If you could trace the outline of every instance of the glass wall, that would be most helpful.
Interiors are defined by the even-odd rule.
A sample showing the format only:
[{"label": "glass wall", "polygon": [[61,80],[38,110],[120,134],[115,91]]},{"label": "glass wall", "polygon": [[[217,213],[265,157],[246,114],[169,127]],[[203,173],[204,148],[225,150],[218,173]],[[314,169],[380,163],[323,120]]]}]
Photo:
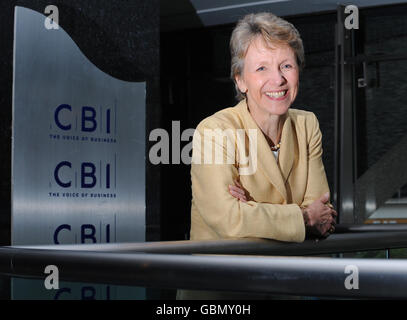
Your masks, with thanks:
[{"label": "glass wall", "polygon": [[407,223],[407,167],[406,163],[407,139],[407,5],[404,5],[381,7],[360,10],[361,28],[358,32],[357,54],[361,57],[364,63],[359,64],[357,78],[363,78],[366,85],[358,85],[356,99],[356,155],[357,167],[355,189],[355,197],[356,211],[364,214],[364,223],[375,224]]}]

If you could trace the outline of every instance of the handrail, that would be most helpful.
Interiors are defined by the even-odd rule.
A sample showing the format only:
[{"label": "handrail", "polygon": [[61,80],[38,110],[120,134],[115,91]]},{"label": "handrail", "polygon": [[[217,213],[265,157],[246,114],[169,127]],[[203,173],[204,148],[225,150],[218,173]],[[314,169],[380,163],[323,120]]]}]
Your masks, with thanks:
[{"label": "handrail", "polygon": [[[363,298],[407,298],[407,260],[354,259],[279,257],[225,256],[163,254],[90,252],[86,251],[24,249],[21,248],[2,247],[0,251],[0,272],[9,276],[30,277],[45,279],[44,269],[48,265],[58,266],[60,280],[98,283],[131,285],[151,287],[182,289],[217,290],[225,291],[316,296]],[[351,282],[348,277],[352,277]]]},{"label": "handrail", "polygon": [[82,250],[112,252],[121,252],[134,253],[138,252],[151,253],[186,254],[234,254],[257,255],[279,255],[290,256],[313,255],[350,252],[407,247],[407,226],[403,225],[391,226],[357,226],[337,225],[337,233],[332,235],[328,238],[317,242],[314,240],[307,240],[302,243],[290,243],[266,239],[239,239],[217,240],[190,241],[172,241],[150,242],[95,244],[55,245],[15,246],[12,248],[47,249],[70,250]]}]

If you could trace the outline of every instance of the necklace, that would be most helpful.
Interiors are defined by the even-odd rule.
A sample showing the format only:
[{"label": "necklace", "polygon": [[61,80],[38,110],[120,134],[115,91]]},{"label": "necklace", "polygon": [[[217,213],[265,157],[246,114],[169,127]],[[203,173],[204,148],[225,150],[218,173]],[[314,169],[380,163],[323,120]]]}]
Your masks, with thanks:
[{"label": "necklace", "polygon": [[[263,133],[269,146],[271,150],[275,152],[279,151],[279,150],[281,146],[281,140],[277,140],[279,141],[278,143],[274,145],[272,141],[267,135]],[[280,136],[279,138],[281,138],[281,133]]]},{"label": "necklace", "polygon": [[281,144],[281,140],[279,141],[280,142],[274,145],[271,139],[265,134],[264,135],[269,146],[271,150],[275,152],[280,150]]},{"label": "necklace", "polygon": [[273,146],[270,146],[272,151],[276,151],[275,152],[279,150],[281,145],[281,140],[279,143]]}]

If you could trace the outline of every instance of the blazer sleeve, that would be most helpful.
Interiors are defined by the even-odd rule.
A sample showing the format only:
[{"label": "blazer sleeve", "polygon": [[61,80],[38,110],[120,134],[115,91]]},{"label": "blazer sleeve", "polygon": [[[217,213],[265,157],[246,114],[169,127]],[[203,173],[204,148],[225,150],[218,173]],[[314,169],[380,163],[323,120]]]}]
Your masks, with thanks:
[{"label": "blazer sleeve", "polygon": [[[310,129],[308,148],[308,174],[307,185],[305,195],[301,207],[306,207],[319,198],[325,193],[330,191],[322,159],[322,135],[320,130],[319,123],[315,115],[316,114],[311,113],[310,122],[309,126],[311,130]],[[332,209],[332,206],[329,202],[328,204]]]},{"label": "blazer sleeve", "polygon": [[[223,146],[216,145],[223,151],[224,159],[231,160],[220,164],[204,164],[202,146],[204,142],[213,144],[213,139],[204,134],[204,129],[215,129],[215,125],[207,122],[201,122],[196,131],[202,140],[200,144],[194,143],[193,150],[193,160],[191,166],[191,171],[193,203],[196,209],[193,213],[201,216],[198,220],[206,224],[220,238],[235,238],[248,237],[265,238],[293,242],[303,242],[305,237],[305,228],[301,208],[296,204],[281,204],[259,203],[252,201],[246,203],[242,202],[230,195],[228,185],[232,185],[239,174],[237,166],[231,158],[234,153],[228,153]],[[194,163],[196,158],[200,159],[199,163]]]}]

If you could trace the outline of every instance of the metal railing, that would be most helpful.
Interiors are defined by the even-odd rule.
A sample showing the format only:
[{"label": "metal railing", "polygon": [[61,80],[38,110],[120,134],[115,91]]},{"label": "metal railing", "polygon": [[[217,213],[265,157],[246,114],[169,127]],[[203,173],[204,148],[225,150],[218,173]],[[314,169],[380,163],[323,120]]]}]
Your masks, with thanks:
[{"label": "metal railing", "polygon": [[[303,255],[407,247],[407,229],[403,226],[338,226],[339,231],[346,232],[332,235],[328,239],[316,242],[311,239],[299,244],[260,239],[201,241],[179,241],[147,243],[97,244],[71,245],[0,247],[0,273],[14,277],[45,278],[44,270],[47,265],[57,265],[60,279],[67,281],[130,285],[161,288],[209,290],[330,297],[375,298],[407,298],[407,260],[359,259],[343,259],[312,257],[267,257],[267,255]],[[358,270],[358,289],[350,289],[345,286],[347,266],[352,266]]]},{"label": "metal railing", "polygon": [[397,248],[407,248],[407,225],[337,225],[335,234],[324,240],[317,241],[313,240],[306,240],[301,243],[291,243],[265,239],[240,239],[192,241],[174,241],[152,242],[122,243],[96,244],[55,245],[15,246],[13,248],[42,249],[76,250],[137,253],[135,252],[154,253],[183,254],[235,254],[258,255],[278,255],[291,256],[314,255],[363,251],[370,250]]}]

